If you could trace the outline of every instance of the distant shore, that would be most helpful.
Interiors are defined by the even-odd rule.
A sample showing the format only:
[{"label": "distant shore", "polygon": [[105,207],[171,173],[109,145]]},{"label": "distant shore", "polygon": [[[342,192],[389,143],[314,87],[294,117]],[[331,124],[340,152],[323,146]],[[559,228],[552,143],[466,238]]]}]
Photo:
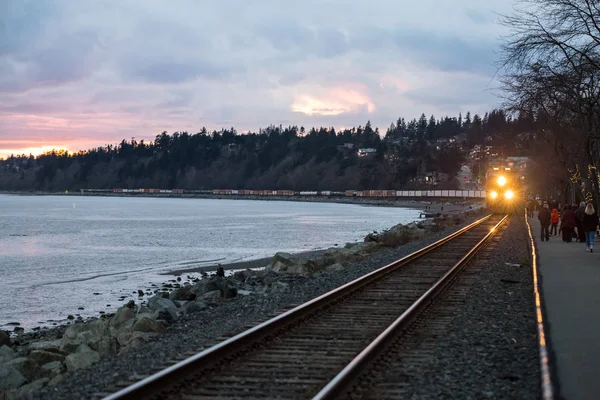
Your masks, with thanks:
[{"label": "distant shore", "polygon": [[355,197],[335,196],[268,196],[246,195],[184,194],[117,193],[100,193],[58,192],[44,192],[34,191],[30,192],[16,191],[0,191],[0,194],[27,196],[68,196],[85,197],[90,196],[95,197],[172,198],[205,199],[245,200],[266,201],[320,202],[329,203],[354,204],[363,205],[419,209],[425,213],[434,214],[441,213],[450,215],[466,211],[469,206],[480,204],[483,199],[473,198],[420,198],[416,199],[398,198]]}]

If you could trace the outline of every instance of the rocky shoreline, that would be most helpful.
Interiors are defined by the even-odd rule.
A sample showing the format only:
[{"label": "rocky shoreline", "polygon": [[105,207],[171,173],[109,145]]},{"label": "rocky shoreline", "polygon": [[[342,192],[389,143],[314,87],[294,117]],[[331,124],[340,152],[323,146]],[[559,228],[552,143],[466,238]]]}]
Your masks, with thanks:
[{"label": "rocky shoreline", "polygon": [[[149,373],[148,367],[177,354],[199,350],[213,343],[219,335],[259,322],[279,307],[299,304],[430,243],[480,216],[481,212],[471,211],[463,214],[405,225],[398,225],[387,231],[369,234],[362,243],[349,243],[345,246],[296,255],[277,253],[264,270],[239,270],[225,278],[203,273],[204,280],[185,275],[186,271],[180,271],[182,276],[167,282],[148,298],[142,290],[138,301],[132,300],[112,314],[105,314],[87,321],[78,320],[66,326],[20,334],[11,339],[8,335],[0,333],[0,398],[80,398],[89,396],[90,390],[103,391],[116,379],[112,371],[120,365],[128,365],[119,376]],[[136,362],[140,354],[145,354],[150,346],[156,351],[150,364]],[[162,347],[167,342],[175,346],[169,349]],[[107,375],[97,375],[100,367]],[[94,383],[81,383],[87,379]],[[94,371],[90,376],[90,365]]]}]

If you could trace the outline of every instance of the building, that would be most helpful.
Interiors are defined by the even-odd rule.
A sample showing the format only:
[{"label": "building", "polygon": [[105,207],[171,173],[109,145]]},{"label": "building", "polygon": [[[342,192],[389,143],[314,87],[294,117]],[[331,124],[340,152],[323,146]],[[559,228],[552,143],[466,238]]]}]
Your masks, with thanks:
[{"label": "building", "polygon": [[373,148],[361,148],[359,149],[358,149],[357,153],[359,157],[365,157],[372,156],[376,154],[377,150]]}]

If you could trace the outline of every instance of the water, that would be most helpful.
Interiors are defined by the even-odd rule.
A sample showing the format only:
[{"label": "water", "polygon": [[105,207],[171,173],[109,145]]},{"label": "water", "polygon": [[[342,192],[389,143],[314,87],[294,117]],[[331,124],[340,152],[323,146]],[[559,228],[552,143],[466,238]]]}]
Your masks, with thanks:
[{"label": "water", "polygon": [[419,210],[329,203],[196,199],[51,196],[18,196],[0,195],[0,328],[11,322],[20,322],[22,327],[47,326],[65,320],[67,314],[98,315],[99,311],[112,312],[123,303],[117,299],[122,296],[137,298],[137,289],[146,288],[173,278],[159,274],[179,269],[269,257],[278,251],[293,252],[322,249],[362,239],[369,232],[388,228],[396,224],[409,222],[418,218]]}]

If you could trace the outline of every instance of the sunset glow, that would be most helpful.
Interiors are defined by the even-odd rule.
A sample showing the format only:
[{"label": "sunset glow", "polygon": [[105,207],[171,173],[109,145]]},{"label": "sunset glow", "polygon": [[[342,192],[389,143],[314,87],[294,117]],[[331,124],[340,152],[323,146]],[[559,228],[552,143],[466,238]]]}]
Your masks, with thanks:
[{"label": "sunset glow", "polygon": [[405,14],[408,3],[377,0],[373,2],[359,1],[346,4],[340,1],[294,2],[277,8],[268,0],[211,2],[185,1],[186,7],[174,7],[163,2],[123,1],[82,2],[51,0],[8,0],[9,6],[2,8],[2,30],[9,33],[0,42],[0,158],[15,154],[41,154],[52,149],[85,150],[134,138],[151,142],[160,132],[198,132],[204,127],[210,131],[233,127],[240,131],[255,131],[270,125],[332,126],[337,128],[364,125],[368,120],[382,131],[399,118],[418,118],[423,112],[437,116],[484,112],[499,103],[494,93],[497,39],[504,29],[490,22],[513,7],[507,1],[495,0],[480,2],[469,0],[458,8],[454,3],[426,0],[410,5],[410,17],[399,25],[397,16]]}]

